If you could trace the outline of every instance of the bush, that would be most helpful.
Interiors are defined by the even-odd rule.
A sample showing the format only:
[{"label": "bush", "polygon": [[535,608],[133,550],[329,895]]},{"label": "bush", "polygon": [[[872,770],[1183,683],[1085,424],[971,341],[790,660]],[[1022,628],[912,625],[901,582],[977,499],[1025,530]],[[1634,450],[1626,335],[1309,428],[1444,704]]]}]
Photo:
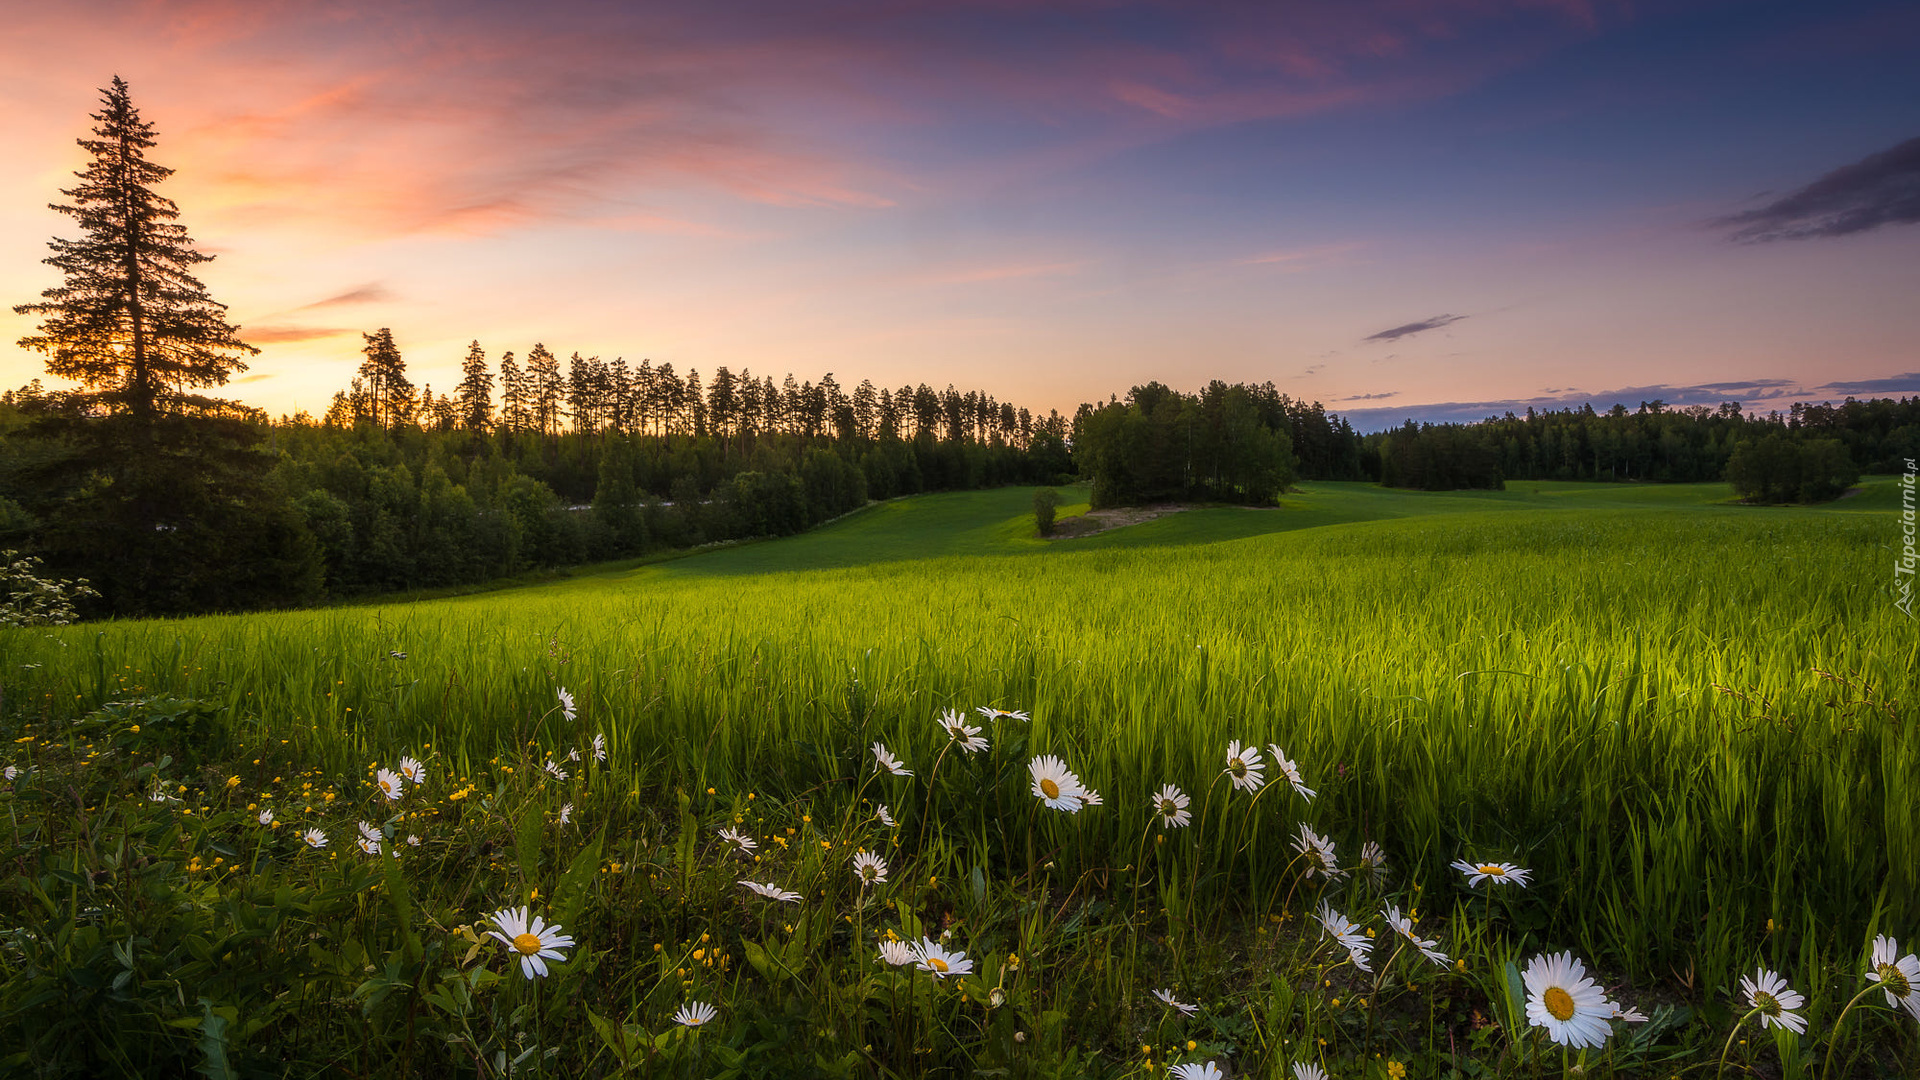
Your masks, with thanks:
[{"label": "bush", "polygon": [[1794,442],[1776,433],[1762,440],[1741,442],[1729,459],[1725,474],[1736,495],[1744,502],[1767,504],[1823,502],[1837,498],[1858,481],[1859,473],[1844,446],[1833,438]]},{"label": "bush", "polygon": [[1058,492],[1049,488],[1043,488],[1035,491],[1033,498],[1033,511],[1039,535],[1045,537],[1053,535],[1055,523],[1056,509],[1060,499]]}]

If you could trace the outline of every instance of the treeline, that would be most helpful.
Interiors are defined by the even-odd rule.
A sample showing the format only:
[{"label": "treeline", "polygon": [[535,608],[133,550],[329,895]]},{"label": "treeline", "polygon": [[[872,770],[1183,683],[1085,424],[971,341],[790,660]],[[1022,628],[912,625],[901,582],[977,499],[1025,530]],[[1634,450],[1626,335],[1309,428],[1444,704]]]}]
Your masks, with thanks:
[{"label": "treeline", "polygon": [[[1893,472],[1907,458],[1920,454],[1920,397],[1792,406],[1788,413],[1746,414],[1737,403],[1671,408],[1659,401],[1645,402],[1634,412],[1619,404],[1602,413],[1590,407],[1508,414],[1474,423],[1407,424],[1364,438],[1366,471],[1385,485],[1420,489],[1501,488],[1506,480],[1560,480],[1709,482],[1733,478],[1728,468],[1741,448],[1773,438],[1794,446],[1828,439],[1838,444],[1840,455],[1816,451],[1802,467],[1799,453],[1749,451],[1742,496],[1773,502],[1789,484],[1781,469],[1791,466],[1793,490],[1809,494],[1844,488],[1861,472]],[[1750,464],[1757,461],[1766,476],[1761,478]],[[1806,482],[1817,470],[1824,479]]]},{"label": "treeline", "polygon": [[1345,420],[1325,412],[1321,404],[1298,401],[1278,392],[1273,385],[1228,384],[1214,379],[1197,394],[1184,394],[1155,381],[1131,389],[1124,403],[1116,399],[1102,406],[1083,404],[1076,413],[1073,429],[1074,454],[1082,476],[1092,482],[1092,504],[1097,507],[1174,500],[1202,500],[1268,505],[1296,479],[1358,479],[1361,475],[1361,443]]},{"label": "treeline", "polygon": [[497,384],[477,344],[469,353],[468,378],[448,396],[414,392],[389,331],[367,335],[366,364],[323,419],[302,415],[271,421],[253,409],[230,408],[220,417],[165,417],[157,427],[101,411],[85,395],[52,393],[35,383],[0,396],[0,541],[43,557],[60,575],[89,578],[104,596],[94,613],[155,614],[297,604],[382,591],[464,585],[525,571],[735,539],[792,534],[877,499],[924,491],[1069,481],[1073,470],[1062,416],[1038,417],[976,391],[858,387],[846,394],[829,375],[815,382],[756,380],[718,369],[704,387],[695,372],[679,380],[670,367],[576,360],[564,391],[556,394],[545,348],[530,350],[538,377],[515,394],[516,364],[503,355]]}]

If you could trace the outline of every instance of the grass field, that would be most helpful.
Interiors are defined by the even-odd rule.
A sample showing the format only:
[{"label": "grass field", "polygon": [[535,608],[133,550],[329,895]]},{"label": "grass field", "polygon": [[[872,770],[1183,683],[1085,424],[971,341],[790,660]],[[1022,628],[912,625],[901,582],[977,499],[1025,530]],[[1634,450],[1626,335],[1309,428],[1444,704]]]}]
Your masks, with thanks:
[{"label": "grass field", "polygon": [[[455,599],[274,614],[4,632],[0,644],[8,737],[50,777],[100,752],[133,765],[152,741],[107,704],[160,694],[207,704],[243,758],[168,772],[207,807],[177,833],[250,869],[219,881],[310,873],[292,836],[248,849],[241,798],[340,830],[346,805],[378,807],[367,764],[418,754],[444,782],[417,867],[368,879],[415,899],[327,934],[326,956],[374,960],[382,941],[413,971],[404,1040],[413,1055],[420,1016],[440,1024],[435,1063],[485,1073],[522,1051],[506,1030],[544,1016],[543,1053],[523,1060],[565,1076],[618,1067],[699,1075],[1141,1074],[1174,1061],[1213,1059],[1260,1076],[1319,1059],[1337,1075],[1551,1075],[1575,1060],[1549,1052],[1508,988],[1530,956],[1570,948],[1623,1000],[1657,1014],[1578,1059],[1605,1075],[1708,1069],[1746,1008],[1735,979],[1764,963],[1811,997],[1809,1035],[1775,1042],[1750,1021],[1727,1067],[1812,1076],[1837,1047],[1835,1075],[1879,1075],[1915,1050],[1914,1021],[1855,997],[1872,936],[1920,933],[1920,737],[1912,728],[1920,636],[1893,604],[1894,481],[1876,478],[1831,508],[1761,509],[1731,505],[1724,485],[1517,484],[1505,492],[1414,494],[1355,484],[1307,484],[1276,509],[1205,508],[1067,542],[1032,536],[1029,488],[926,496],[880,504],[806,535]],[[428,910],[448,931],[542,888],[600,981],[559,977],[551,1000],[475,981],[490,956],[433,961],[399,946]],[[1383,899],[1411,908],[1461,965],[1427,976],[1407,964],[1363,975],[1324,947],[1310,913],[1324,900],[1366,922]],[[946,924],[982,967],[944,998],[866,960],[874,932]],[[807,895],[777,916],[741,900],[718,828],[730,821],[761,838],[753,870]],[[1282,747],[1300,765],[1310,801],[1279,781],[1250,794],[1221,780],[1229,740]],[[1055,753],[1105,800],[1072,816],[1041,809],[1029,790],[1028,760]],[[1366,842],[1380,845],[1388,877],[1313,878],[1293,842],[1303,824],[1332,840],[1348,870]],[[983,723],[989,750],[961,754],[934,718],[981,705],[1032,715]],[[895,864],[884,900],[839,880],[851,849],[870,846]],[[1468,888],[1449,862],[1460,858],[1528,867],[1528,888]],[[87,875],[71,834],[48,822],[19,849]],[[711,1030],[671,1039],[666,1014],[692,994],[724,1004]],[[1154,829],[1147,800],[1166,783],[1191,796],[1191,827]],[[599,732],[610,757],[559,782],[543,765]],[[319,893],[352,885],[355,860],[342,853],[302,882]],[[1196,1019],[1164,1014],[1145,990],[1170,986],[1205,1007]],[[277,778],[302,769],[336,792],[341,809]],[[699,933],[724,941],[724,967],[687,961]],[[913,778],[875,775],[874,741],[905,759]],[[66,724],[91,713],[105,735],[82,748]],[[183,1039],[212,1023],[182,991]],[[315,1046],[357,1029],[331,1010]],[[267,1009],[255,1042],[299,1020]],[[467,1004],[431,1001],[447,970]],[[400,1045],[391,1015],[362,1043]],[[579,807],[571,830],[551,824],[562,797]],[[561,1021],[564,1001],[612,1026]],[[572,721],[555,706],[562,687],[579,703]]]}]

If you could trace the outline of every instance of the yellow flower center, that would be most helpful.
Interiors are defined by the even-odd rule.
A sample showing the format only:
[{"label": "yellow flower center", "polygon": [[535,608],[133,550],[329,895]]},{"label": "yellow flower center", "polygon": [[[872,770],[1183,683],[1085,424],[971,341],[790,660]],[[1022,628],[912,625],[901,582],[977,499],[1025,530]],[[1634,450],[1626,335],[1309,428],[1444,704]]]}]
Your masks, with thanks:
[{"label": "yellow flower center", "polygon": [[1239,758],[1231,758],[1229,761],[1228,770],[1237,778],[1242,778],[1246,775],[1247,767],[1243,761]]},{"label": "yellow flower center", "polygon": [[948,963],[939,957],[934,957],[930,956],[925,959],[930,969],[940,972],[946,972],[950,970]]},{"label": "yellow flower center", "polygon": [[1889,963],[1878,964],[1877,970],[1883,984],[1888,991],[1898,998],[1905,998],[1912,991],[1908,980],[1895,964]]},{"label": "yellow flower center", "polygon": [[541,938],[537,935],[530,933],[523,933],[516,936],[513,940],[513,947],[519,952],[525,955],[532,955],[540,951],[542,944]]},{"label": "yellow flower center", "polygon": [[1479,868],[1481,873],[1493,877],[1502,877],[1506,876],[1506,870],[1500,865],[1484,865]]},{"label": "yellow flower center", "polygon": [[1575,1005],[1571,995],[1564,989],[1556,986],[1547,988],[1542,996],[1546,1009],[1554,1019],[1564,1022],[1570,1020],[1575,1014]]},{"label": "yellow flower center", "polygon": [[1060,795],[1060,789],[1058,784],[1053,780],[1049,778],[1042,778],[1039,782],[1040,788],[1048,799],[1057,799]]}]

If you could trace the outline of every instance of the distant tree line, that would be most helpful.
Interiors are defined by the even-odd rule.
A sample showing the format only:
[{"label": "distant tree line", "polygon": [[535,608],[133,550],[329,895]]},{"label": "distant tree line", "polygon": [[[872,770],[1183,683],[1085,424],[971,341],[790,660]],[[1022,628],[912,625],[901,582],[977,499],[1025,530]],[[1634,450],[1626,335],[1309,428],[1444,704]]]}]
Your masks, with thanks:
[{"label": "distant tree line", "polygon": [[[1386,486],[1422,489],[1499,488],[1508,480],[1732,482],[1740,496],[1757,501],[1798,501],[1832,497],[1853,483],[1861,472],[1892,472],[1907,457],[1920,453],[1920,397],[1905,399],[1848,400],[1838,405],[1795,403],[1787,413],[1747,414],[1736,403],[1672,408],[1659,401],[1643,402],[1635,412],[1620,404],[1603,413],[1588,407],[1506,414],[1475,423],[1407,424],[1364,438],[1366,470]],[[1740,469],[1731,468],[1743,447],[1748,447]],[[1779,498],[1789,487],[1796,494],[1790,499]]]},{"label": "distant tree line", "polygon": [[1091,482],[1093,507],[1177,500],[1269,505],[1297,479],[1359,479],[1362,474],[1361,442],[1344,419],[1327,413],[1319,403],[1309,404],[1279,393],[1273,385],[1228,384],[1214,379],[1197,394],[1184,394],[1155,381],[1131,388],[1124,402],[1114,398],[1104,405],[1082,404],[1076,412],[1072,435],[1074,454],[1081,476]]}]

